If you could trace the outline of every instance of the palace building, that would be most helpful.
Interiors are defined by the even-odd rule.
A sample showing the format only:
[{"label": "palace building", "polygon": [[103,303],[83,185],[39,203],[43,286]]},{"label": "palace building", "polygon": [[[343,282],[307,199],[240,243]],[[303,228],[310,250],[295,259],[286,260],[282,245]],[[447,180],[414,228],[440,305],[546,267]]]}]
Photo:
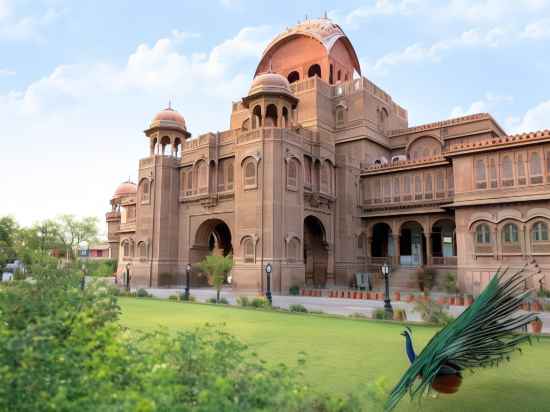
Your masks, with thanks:
[{"label": "palace building", "polygon": [[[259,291],[265,289],[265,264],[273,265],[272,289],[285,294],[292,285],[321,287],[348,286],[357,272],[377,272],[384,261],[392,265],[392,287],[416,288],[414,273],[418,266],[431,267],[442,277],[450,272],[456,274],[462,291],[477,295],[499,266],[522,267],[526,265],[550,284],[550,130],[508,136],[490,114],[483,113],[410,127],[407,111],[363,75],[353,46],[340,27],[327,19],[304,21],[278,35],[265,50],[254,75],[248,94],[232,104],[229,130],[192,136],[182,115],[170,107],[157,113],[145,131],[149,155],[139,161],[138,183],[124,182],[118,187],[111,201],[112,210],[106,214],[111,255],[119,260],[119,272],[130,264],[133,286],[171,286],[184,283],[186,264],[194,264],[210,253],[233,254],[232,286],[238,290]],[[202,281],[193,274],[194,285]]]}]

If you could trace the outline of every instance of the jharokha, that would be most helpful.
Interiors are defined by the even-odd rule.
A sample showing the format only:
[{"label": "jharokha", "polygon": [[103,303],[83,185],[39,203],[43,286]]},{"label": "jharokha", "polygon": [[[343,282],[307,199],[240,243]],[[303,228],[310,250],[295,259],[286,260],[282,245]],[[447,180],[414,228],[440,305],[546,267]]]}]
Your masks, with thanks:
[{"label": "jharokha", "polygon": [[[109,246],[121,272],[130,264],[133,286],[171,286],[183,284],[187,263],[196,264],[208,253],[233,254],[232,287],[239,290],[260,291],[266,288],[265,264],[272,263],[272,291],[287,294],[290,287],[309,285],[317,287],[348,286],[357,272],[379,272],[380,265],[387,261],[392,267],[391,286],[401,288],[416,288],[415,270],[420,266],[434,268],[440,281],[450,272],[455,273],[462,292],[478,294],[499,266],[528,267],[539,274],[531,279],[531,288],[543,277],[550,286],[550,134],[548,130],[508,136],[490,114],[483,113],[410,127],[406,110],[393,101],[392,97],[363,76],[355,50],[340,27],[327,19],[307,20],[281,33],[268,45],[258,65],[247,96],[232,104],[229,130],[192,137],[182,115],[170,107],[159,112],[145,131],[150,154],[139,161],[138,183],[124,182],[118,187],[111,201],[112,210],[107,214]],[[193,272],[192,283],[198,285],[205,281]]]}]

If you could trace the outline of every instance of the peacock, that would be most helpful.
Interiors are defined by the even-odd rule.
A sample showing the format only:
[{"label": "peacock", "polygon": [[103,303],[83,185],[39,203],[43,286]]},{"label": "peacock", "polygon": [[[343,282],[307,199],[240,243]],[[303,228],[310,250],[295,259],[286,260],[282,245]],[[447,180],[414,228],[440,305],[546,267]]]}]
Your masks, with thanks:
[{"label": "peacock", "polygon": [[517,350],[521,351],[519,345],[525,342],[531,343],[530,336],[515,333],[520,329],[525,327],[538,317],[533,313],[521,314],[517,313],[521,305],[528,297],[531,291],[524,291],[523,269],[507,277],[507,271],[499,269],[475,302],[451,323],[435,334],[417,357],[413,347],[412,332],[409,327],[401,334],[405,339],[405,350],[411,365],[391,392],[385,406],[386,412],[392,411],[408,391],[412,399],[431,390],[447,394],[457,392],[463,380],[462,371],[481,367],[496,366],[503,360],[508,360],[511,353]]}]

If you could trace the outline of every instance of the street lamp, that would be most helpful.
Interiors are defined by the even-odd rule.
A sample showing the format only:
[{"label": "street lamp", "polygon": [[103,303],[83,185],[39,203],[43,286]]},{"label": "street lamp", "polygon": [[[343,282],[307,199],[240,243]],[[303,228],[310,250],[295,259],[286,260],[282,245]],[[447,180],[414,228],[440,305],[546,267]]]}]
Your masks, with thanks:
[{"label": "street lamp", "polygon": [[131,264],[129,263],[127,263],[126,266],[126,287],[127,292],[130,292],[130,283],[131,277],[130,270]]},{"label": "street lamp", "polygon": [[84,264],[83,263],[81,267],[82,275],[80,281],[80,289],[83,291],[85,287],[85,282],[86,282],[85,278],[86,274],[86,268]]},{"label": "street lamp", "polygon": [[269,262],[265,267],[265,271],[267,276],[267,284],[266,297],[269,302],[270,305],[272,305],[272,300],[271,287],[270,282],[271,284],[271,278],[272,266]]},{"label": "street lamp", "polygon": [[385,292],[384,307],[386,314],[387,318],[393,318],[393,310],[391,305],[389,287],[389,276],[391,269],[391,268],[387,263],[385,261],[381,268],[382,273],[384,277],[385,285]]},{"label": "street lamp", "polygon": [[184,295],[184,299],[187,301],[189,301],[190,293],[190,274],[192,267],[190,263],[188,263],[186,267],[186,285]]}]

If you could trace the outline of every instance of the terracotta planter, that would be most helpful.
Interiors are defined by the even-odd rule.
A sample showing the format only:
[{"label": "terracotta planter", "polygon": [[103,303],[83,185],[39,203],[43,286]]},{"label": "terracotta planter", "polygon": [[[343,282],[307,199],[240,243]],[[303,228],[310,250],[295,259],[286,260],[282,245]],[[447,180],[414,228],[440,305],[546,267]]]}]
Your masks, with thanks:
[{"label": "terracotta planter", "polygon": [[354,299],[357,299],[357,295],[358,295],[356,291],[354,291],[352,295],[353,300]]},{"label": "terracotta planter", "polygon": [[542,306],[539,301],[534,301],[531,305],[531,311],[537,312],[541,312],[542,310]]},{"label": "terracotta planter", "polygon": [[385,297],[385,294],[383,292],[379,292],[378,295],[378,300],[383,301]]},{"label": "terracotta planter", "polygon": [[533,333],[536,334],[540,334],[542,330],[543,322],[539,319],[534,320],[536,321],[531,322],[531,328]]},{"label": "terracotta planter", "polygon": [[303,296],[305,295],[305,289],[301,288],[303,289],[300,289],[300,295]]},{"label": "terracotta planter", "polygon": [[473,296],[469,295],[466,295],[464,303],[466,307],[467,306],[468,307],[472,305],[474,301]]},{"label": "terracotta planter", "polygon": [[396,301],[400,301],[401,299],[401,295],[399,291],[395,291],[397,292],[394,292],[393,296],[393,300]]},{"label": "terracotta planter", "polygon": [[529,311],[529,303],[522,303],[521,305],[521,309],[527,311]]},{"label": "terracotta planter", "polygon": [[465,305],[464,304],[464,297],[460,296],[459,295],[456,299],[456,305],[461,306]]},{"label": "terracotta planter", "polygon": [[444,296],[440,296],[439,298],[438,296],[436,303],[437,301],[437,304],[441,305],[445,305],[446,303],[446,298]]},{"label": "terracotta planter", "polygon": [[365,293],[361,292],[358,292],[357,295],[357,299],[361,299],[362,300],[363,298],[363,294]]},{"label": "terracotta planter", "polygon": [[452,305],[456,305],[456,298],[455,296],[451,296],[449,299],[449,304]]}]

